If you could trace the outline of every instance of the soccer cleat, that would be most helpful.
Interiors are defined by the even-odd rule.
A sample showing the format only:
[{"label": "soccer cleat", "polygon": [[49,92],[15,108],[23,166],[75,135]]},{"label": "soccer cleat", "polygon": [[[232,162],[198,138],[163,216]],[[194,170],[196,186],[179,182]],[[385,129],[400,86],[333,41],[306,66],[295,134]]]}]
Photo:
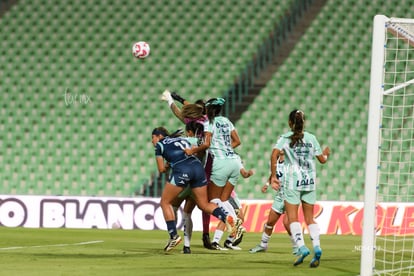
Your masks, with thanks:
[{"label": "soccer cleat", "polygon": [[242,226],[240,225],[237,229],[236,234],[235,236],[232,244],[235,246],[239,245],[242,241],[243,235],[246,231],[246,229]]},{"label": "soccer cleat", "polygon": [[242,224],[243,223],[242,219],[241,219],[237,217],[236,219],[235,226],[237,228],[239,228]]},{"label": "soccer cleat", "polygon": [[191,250],[190,247],[184,246],[183,249],[183,253],[186,254],[191,254]]},{"label": "soccer cleat", "polygon": [[226,224],[227,230],[230,234],[230,237],[234,238],[236,234],[237,230],[237,228],[235,226],[235,222],[233,217],[229,215],[226,218]]},{"label": "soccer cleat", "polygon": [[229,249],[225,248],[224,248],[220,246],[217,242],[213,242],[212,244],[211,242],[212,249],[214,250],[218,250],[225,251]]},{"label": "soccer cleat", "polygon": [[182,104],[184,104],[185,99],[180,96],[175,92],[171,92],[171,97],[175,100],[176,100]]},{"label": "soccer cleat", "polygon": [[314,249],[314,256],[310,263],[310,267],[313,268],[315,268],[319,266],[320,262],[320,258],[322,254],[322,250],[319,246],[315,246]]},{"label": "soccer cleat", "polygon": [[209,233],[203,233],[202,237],[203,243],[204,248],[209,249],[213,249],[211,243],[209,235]]},{"label": "soccer cleat", "polygon": [[304,260],[310,253],[309,249],[305,246],[303,246],[299,248],[299,253],[298,251],[297,257],[293,265],[296,266],[302,263],[303,263]]},{"label": "soccer cleat", "polygon": [[168,252],[169,251],[171,250],[178,245],[181,241],[182,240],[180,236],[178,235],[177,234],[174,238],[170,239],[169,240],[166,245],[164,249],[164,251]]},{"label": "soccer cleat", "polygon": [[256,245],[255,247],[250,249],[249,252],[252,253],[265,252],[267,249],[267,247],[264,247],[260,245]]},{"label": "soccer cleat", "polygon": [[224,244],[224,247],[229,249],[236,250],[243,250],[239,247],[234,245],[234,243],[233,245],[231,241],[227,240],[226,240]]}]

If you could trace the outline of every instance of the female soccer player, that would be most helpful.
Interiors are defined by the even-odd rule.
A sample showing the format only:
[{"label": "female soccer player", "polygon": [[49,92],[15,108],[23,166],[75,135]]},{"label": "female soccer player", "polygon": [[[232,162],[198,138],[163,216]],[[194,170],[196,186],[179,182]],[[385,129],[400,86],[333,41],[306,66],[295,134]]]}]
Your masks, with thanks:
[{"label": "female soccer player", "polygon": [[[172,203],[175,215],[177,218],[177,211],[180,206],[185,199],[185,203],[183,209],[184,241],[183,254],[191,254],[190,244],[192,235],[193,223],[191,216],[193,210],[196,205],[194,198],[191,191],[191,187],[187,186],[173,201]],[[189,141],[192,146],[196,146],[200,144],[201,140],[199,134],[203,134],[203,125],[195,121],[191,121],[185,126],[186,135],[185,139]],[[201,155],[196,157],[201,160],[205,157]],[[210,217],[210,214],[207,215]]]},{"label": "female soccer player", "polygon": [[[231,121],[227,118],[220,115],[225,100],[221,98],[212,98],[205,104],[208,121],[204,123],[204,142],[202,145],[184,150],[189,155],[202,151],[208,150],[214,159],[213,164],[208,191],[209,195],[210,201],[221,207],[229,214],[233,217],[236,217],[234,209],[230,203],[229,198],[238,180],[240,173],[240,164],[238,155],[233,150],[241,144],[237,131]],[[214,236],[212,246],[220,250],[219,242],[223,234],[224,224],[219,223]]]},{"label": "female soccer player", "polygon": [[305,115],[301,110],[295,109],[289,115],[288,124],[292,131],[282,134],[273,148],[271,156],[271,184],[277,187],[279,184],[277,177],[277,161],[283,149],[285,157],[284,170],[284,176],[282,180],[282,184],[284,196],[285,207],[288,218],[291,233],[294,238],[299,249],[294,265],[298,265],[302,263],[305,257],[311,253],[304,243],[301,225],[298,219],[298,208],[301,203],[305,219],[305,221],[308,227],[314,250],[314,256],[310,263],[311,268],[319,266],[320,258],[322,254],[319,237],[320,231],[318,226],[313,217],[314,211],[314,205],[316,201],[316,171],[315,156],[321,164],[325,164],[331,151],[328,146],[322,151],[319,143],[315,136],[304,130],[305,124]]},{"label": "female soccer player", "polygon": [[[245,227],[243,225],[245,215],[239,198],[234,189],[233,190],[229,199],[230,203],[234,209],[237,216],[236,225],[237,229],[235,237],[228,237],[224,244],[227,248],[235,250],[242,250],[237,246],[242,242],[243,236],[246,231]],[[247,170],[244,165],[242,160],[240,156],[238,156],[239,162],[240,174],[243,178],[247,178],[251,177],[255,172],[251,169]]]},{"label": "female soccer player", "polygon": [[[186,125],[191,122],[197,122],[202,124],[209,119],[205,113],[205,102],[201,99],[197,100],[194,104],[190,103],[175,92],[170,92],[169,90],[165,90],[162,94],[161,99],[167,102],[173,114],[182,122]],[[209,233],[210,215],[202,211],[203,231],[202,238],[203,242],[203,246],[208,249],[212,249]],[[211,172],[212,164],[212,155],[204,154],[203,162],[206,174],[207,181],[209,181]],[[176,100],[183,105],[181,109],[175,104],[174,100]],[[202,132],[201,136],[205,134]]]},{"label": "female soccer player", "polygon": [[152,132],[152,142],[155,148],[155,152],[157,167],[160,173],[166,172],[167,168],[163,160],[167,161],[172,170],[169,179],[166,183],[162,194],[160,203],[167,226],[168,231],[170,238],[163,250],[169,251],[181,242],[181,238],[177,233],[175,218],[172,204],[175,198],[183,191],[186,186],[190,186],[196,203],[199,208],[207,213],[212,214],[225,224],[230,232],[235,232],[235,216],[226,215],[217,205],[208,201],[207,194],[207,181],[203,167],[199,159],[192,155],[186,155],[184,150],[191,148],[189,141],[175,133],[170,135],[164,127],[157,127]]},{"label": "female soccer player", "polygon": [[[267,222],[265,223],[260,244],[253,248],[248,251],[251,253],[265,252],[268,247],[268,243],[273,232],[274,226],[285,211],[284,201],[283,196],[283,190],[276,186],[277,189],[272,206],[269,211]],[[283,216],[283,223],[285,228],[288,233],[292,243],[292,252],[295,256],[298,250],[296,243],[292,236],[290,232],[287,216]],[[283,151],[281,151],[279,157],[277,164],[277,177],[279,181],[282,181],[283,176],[283,172],[284,156]],[[270,185],[270,176],[269,181],[262,187],[261,192],[266,193]]]}]

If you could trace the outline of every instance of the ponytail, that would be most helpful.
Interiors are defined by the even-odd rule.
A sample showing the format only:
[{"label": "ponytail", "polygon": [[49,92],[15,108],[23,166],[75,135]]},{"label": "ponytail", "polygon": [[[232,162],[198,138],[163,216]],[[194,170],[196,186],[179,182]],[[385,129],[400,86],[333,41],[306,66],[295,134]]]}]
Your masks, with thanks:
[{"label": "ponytail", "polygon": [[293,133],[290,137],[291,141],[289,145],[292,149],[295,146],[299,143],[301,143],[304,136],[304,128],[305,116],[303,112],[303,111],[295,109],[290,113],[289,118],[289,124]]}]

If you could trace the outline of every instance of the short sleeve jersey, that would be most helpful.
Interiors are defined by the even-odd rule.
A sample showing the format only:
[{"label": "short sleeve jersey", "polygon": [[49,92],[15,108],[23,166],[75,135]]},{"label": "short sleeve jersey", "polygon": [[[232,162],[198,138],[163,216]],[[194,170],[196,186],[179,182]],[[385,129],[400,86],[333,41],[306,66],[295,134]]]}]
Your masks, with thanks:
[{"label": "short sleeve jersey", "polygon": [[242,160],[240,156],[240,154],[239,156],[236,152],[236,158],[234,159],[237,159],[239,163],[239,166],[240,170],[244,168],[244,165]]},{"label": "short sleeve jersey", "polygon": [[316,166],[315,157],[322,154],[322,151],[320,145],[315,136],[307,132],[304,132],[304,136],[301,143],[296,144],[292,149],[289,144],[291,141],[289,137],[293,134],[291,131],[282,135],[274,146],[275,149],[283,150],[285,154],[284,169],[282,184],[284,188],[302,191],[311,191],[316,189]]},{"label": "short sleeve jersey", "polygon": [[191,146],[190,142],[186,138],[182,137],[177,137],[173,138],[167,137],[158,142],[155,147],[155,156],[161,156],[168,162],[169,162],[171,167],[174,167],[174,165],[185,160],[189,158],[195,158],[192,156],[187,156],[184,151],[185,148],[190,148]]},{"label": "short sleeve jersey", "polygon": [[215,159],[229,159],[238,158],[238,155],[234,151],[231,145],[231,133],[235,128],[231,121],[227,118],[222,116],[216,116],[213,123],[206,121],[204,124],[204,131],[212,133],[212,137],[210,145],[209,152],[213,155]]},{"label": "short sleeve jersey", "polygon": [[191,146],[198,146],[199,144],[199,138],[195,137],[184,137],[184,139],[185,139],[189,142]]}]

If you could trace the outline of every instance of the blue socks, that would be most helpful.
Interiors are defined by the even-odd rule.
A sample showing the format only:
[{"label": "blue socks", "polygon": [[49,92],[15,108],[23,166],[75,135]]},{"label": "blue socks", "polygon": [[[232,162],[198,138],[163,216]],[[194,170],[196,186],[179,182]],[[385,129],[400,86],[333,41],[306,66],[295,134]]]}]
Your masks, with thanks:
[{"label": "blue socks", "polygon": [[218,207],[215,209],[214,209],[212,213],[213,215],[214,216],[220,220],[225,223],[226,222],[225,218],[226,220],[226,215],[223,210],[222,208]]},{"label": "blue socks", "polygon": [[169,233],[171,239],[173,239],[177,234],[176,224],[174,220],[172,221],[166,221],[168,233]]}]

